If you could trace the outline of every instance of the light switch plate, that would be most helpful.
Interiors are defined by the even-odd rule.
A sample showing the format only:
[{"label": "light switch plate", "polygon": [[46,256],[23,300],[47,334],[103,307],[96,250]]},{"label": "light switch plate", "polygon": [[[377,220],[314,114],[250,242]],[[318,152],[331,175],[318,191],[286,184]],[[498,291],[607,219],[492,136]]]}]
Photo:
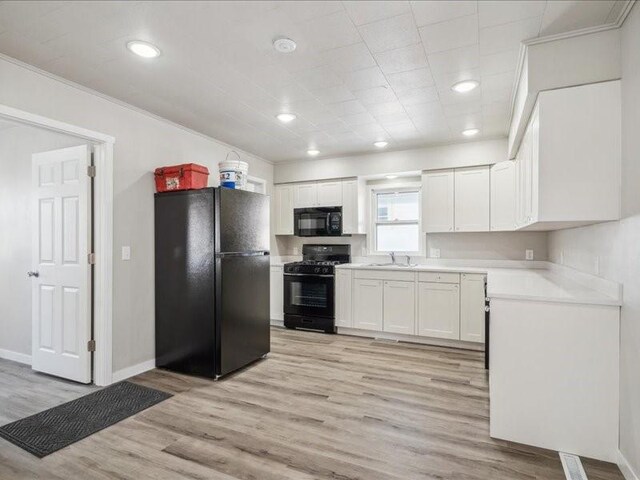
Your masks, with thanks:
[{"label": "light switch plate", "polygon": [[130,246],[122,246],[121,253],[121,257],[123,261],[129,261],[131,258],[131,251]]},{"label": "light switch plate", "polygon": [[526,249],[525,254],[526,261],[527,260],[533,260],[534,258],[534,251],[531,249]]},{"label": "light switch plate", "polygon": [[432,258],[440,258],[440,249],[436,248],[430,248],[430,252],[429,256]]}]

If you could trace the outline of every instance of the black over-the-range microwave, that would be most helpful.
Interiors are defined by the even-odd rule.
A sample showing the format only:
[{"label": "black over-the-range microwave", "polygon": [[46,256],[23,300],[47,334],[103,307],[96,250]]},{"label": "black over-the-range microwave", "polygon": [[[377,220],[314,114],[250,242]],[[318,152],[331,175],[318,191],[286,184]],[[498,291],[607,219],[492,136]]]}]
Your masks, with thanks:
[{"label": "black over-the-range microwave", "polygon": [[342,207],[314,207],[312,208],[298,208],[294,209],[294,235],[301,237],[334,236],[342,236]]}]

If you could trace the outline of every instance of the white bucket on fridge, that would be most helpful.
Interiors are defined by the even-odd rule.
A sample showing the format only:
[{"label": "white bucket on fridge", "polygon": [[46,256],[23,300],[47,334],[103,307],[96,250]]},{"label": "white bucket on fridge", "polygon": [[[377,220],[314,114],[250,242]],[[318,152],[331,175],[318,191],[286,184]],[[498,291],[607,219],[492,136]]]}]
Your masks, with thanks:
[{"label": "white bucket on fridge", "polygon": [[[219,162],[220,186],[222,187],[236,189],[245,189],[248,173],[248,163],[241,161],[239,156],[236,151],[231,151],[223,162]],[[229,159],[230,154],[235,154],[238,158],[230,161]]]}]

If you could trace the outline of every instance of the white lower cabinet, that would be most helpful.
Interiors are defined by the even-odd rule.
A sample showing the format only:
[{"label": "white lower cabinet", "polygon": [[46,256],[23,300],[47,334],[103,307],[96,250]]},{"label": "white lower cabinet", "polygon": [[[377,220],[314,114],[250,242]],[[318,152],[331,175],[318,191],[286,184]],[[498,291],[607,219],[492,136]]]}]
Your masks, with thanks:
[{"label": "white lower cabinet", "polygon": [[352,316],[352,271],[345,269],[336,269],[335,292],[335,325],[338,327],[353,327]]},{"label": "white lower cabinet", "polygon": [[284,294],[283,287],[283,266],[270,266],[270,318],[273,320],[283,321],[283,298]]},{"label": "white lower cabinet", "polygon": [[460,293],[458,284],[444,283],[418,282],[418,335],[457,340],[460,339]]},{"label": "white lower cabinet", "polygon": [[415,335],[415,282],[401,281],[384,281],[383,316],[383,330],[386,332]]},{"label": "white lower cabinet", "polygon": [[484,319],[485,296],[485,276],[481,274],[462,274],[460,284],[461,293],[460,302],[460,340],[484,343],[485,317]]},{"label": "white lower cabinet", "polygon": [[353,324],[354,328],[370,330],[382,331],[383,327],[383,281],[376,279],[362,279],[356,278],[353,282]]}]

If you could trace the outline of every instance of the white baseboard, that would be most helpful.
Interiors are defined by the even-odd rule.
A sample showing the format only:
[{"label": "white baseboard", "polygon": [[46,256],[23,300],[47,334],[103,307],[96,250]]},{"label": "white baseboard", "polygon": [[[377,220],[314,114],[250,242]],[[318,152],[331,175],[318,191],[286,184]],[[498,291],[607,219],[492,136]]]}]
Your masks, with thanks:
[{"label": "white baseboard", "polygon": [[145,372],[153,369],[156,367],[155,362],[155,358],[147,361],[119,370],[113,373],[112,378],[112,384],[126,379]]},{"label": "white baseboard", "polygon": [[634,472],[631,466],[622,453],[619,450],[618,455],[618,465],[622,473],[626,480],[640,480],[640,476],[638,473]]},{"label": "white baseboard", "polygon": [[3,349],[0,349],[0,358],[1,358],[25,364],[30,365],[32,364],[31,355],[29,355],[12,351]]}]

